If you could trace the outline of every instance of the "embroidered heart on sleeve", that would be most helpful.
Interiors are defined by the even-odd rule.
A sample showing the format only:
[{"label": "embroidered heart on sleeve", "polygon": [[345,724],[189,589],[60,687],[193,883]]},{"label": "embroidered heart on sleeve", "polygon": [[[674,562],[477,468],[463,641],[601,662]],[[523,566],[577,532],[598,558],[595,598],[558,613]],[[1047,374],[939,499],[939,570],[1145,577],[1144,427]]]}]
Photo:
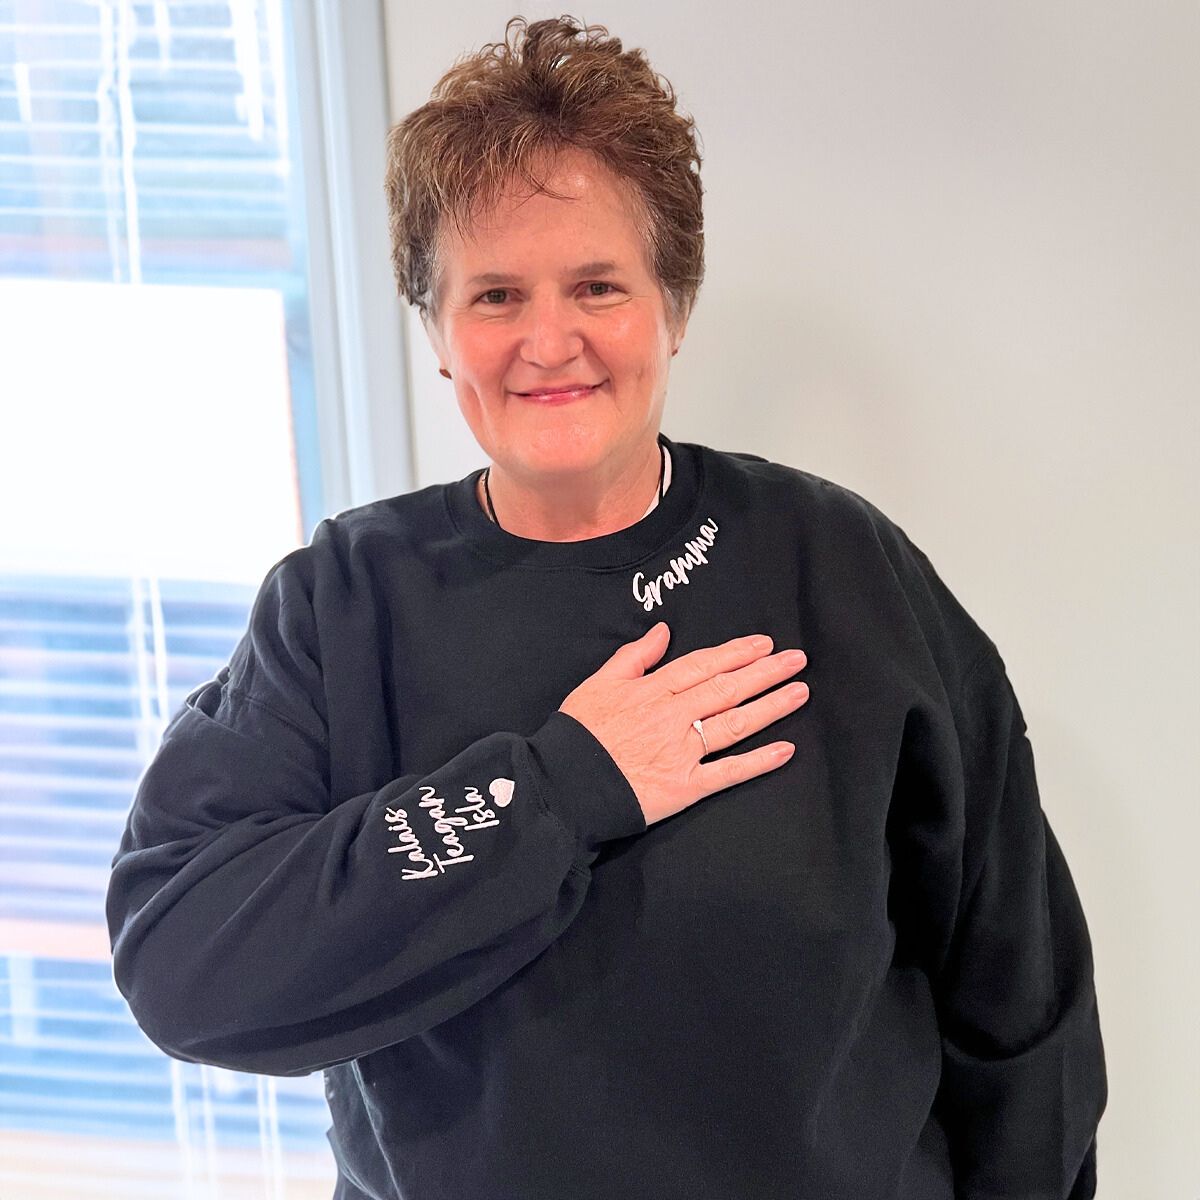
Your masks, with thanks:
[{"label": "embroidered heart on sleeve", "polygon": [[513,780],[501,777],[493,780],[489,785],[489,791],[497,807],[506,808],[511,801],[515,785]]}]

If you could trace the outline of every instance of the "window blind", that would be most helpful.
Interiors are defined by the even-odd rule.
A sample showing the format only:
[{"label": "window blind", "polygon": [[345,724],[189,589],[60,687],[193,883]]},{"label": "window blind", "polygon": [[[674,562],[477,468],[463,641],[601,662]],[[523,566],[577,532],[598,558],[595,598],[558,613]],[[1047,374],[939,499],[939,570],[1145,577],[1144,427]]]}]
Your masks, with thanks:
[{"label": "window blind", "polygon": [[114,1161],[106,1195],[171,1195],[152,1186],[215,1173],[224,1197],[240,1154],[244,1180],[328,1181],[328,1162],[313,1149],[322,1144],[329,1117],[319,1077],[268,1079],[177,1062],[160,1053],[136,1027],[112,980],[102,916],[107,873],[138,778],[168,719],[197,682],[215,676],[246,626],[253,586],[142,579],[11,577],[0,579],[0,868],[0,904],[6,936],[0,967],[0,1125],[13,1149],[0,1157],[0,1195],[28,1196],[32,1180],[46,1184],[45,1163],[20,1165],[29,1145],[12,1131],[48,1136],[95,1137],[109,1148],[135,1141],[143,1151]]},{"label": "window blind", "polygon": [[[83,543],[53,547],[63,569],[34,574],[6,551],[0,524],[0,1196],[37,1200],[92,1196],[323,1197],[332,1191],[333,1168],[323,1132],[330,1121],[319,1077],[272,1079],[179,1062],[160,1053],[138,1029],[112,981],[103,906],[109,868],[138,779],[184,696],[222,666],[244,628],[257,583],[72,571]],[[185,3],[174,0],[0,0],[0,275],[21,280],[267,289],[283,297],[285,344],[265,351],[286,354],[297,477],[309,519],[322,514],[309,331],[305,197],[293,121],[296,73],[290,5],[281,0]],[[121,429],[123,364],[114,358],[93,398]],[[121,444],[95,445],[124,480],[138,478],[139,462]],[[188,487],[187,444],[166,435],[154,452],[179,463],[180,488]],[[115,537],[120,531],[87,527],[86,497],[80,496],[79,539]],[[31,402],[10,376],[4,402]],[[137,329],[131,329],[119,353],[138,354]],[[9,513],[27,532],[37,513]],[[145,505],[171,503],[147,488]]]},{"label": "window blind", "polygon": [[0,252],[6,274],[156,282],[235,279],[292,274],[303,222],[288,123],[285,12],[280,0],[242,0],[238,3],[132,3],[122,0],[0,0]]}]

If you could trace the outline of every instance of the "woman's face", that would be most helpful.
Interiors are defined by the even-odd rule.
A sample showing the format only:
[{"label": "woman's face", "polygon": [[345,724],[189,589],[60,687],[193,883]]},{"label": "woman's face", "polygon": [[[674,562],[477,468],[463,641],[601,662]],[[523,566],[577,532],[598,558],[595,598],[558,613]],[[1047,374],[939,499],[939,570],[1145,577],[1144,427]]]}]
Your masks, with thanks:
[{"label": "woman's face", "polygon": [[683,335],[683,326],[670,323],[661,289],[647,262],[647,250],[620,185],[602,165],[580,152],[561,154],[546,183],[556,195],[509,193],[463,235],[447,230],[440,243],[437,315],[426,324],[441,365],[451,373],[460,409],[478,442],[496,466],[529,488],[566,475],[592,472],[592,478],[611,479],[646,455],[660,427],[671,358]]}]

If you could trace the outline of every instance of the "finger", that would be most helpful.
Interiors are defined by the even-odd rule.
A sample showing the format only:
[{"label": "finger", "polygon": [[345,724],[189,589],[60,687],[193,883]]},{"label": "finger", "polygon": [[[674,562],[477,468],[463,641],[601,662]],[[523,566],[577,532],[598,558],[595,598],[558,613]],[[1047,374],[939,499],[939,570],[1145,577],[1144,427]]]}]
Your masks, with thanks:
[{"label": "finger", "polygon": [[751,734],[756,733],[803,706],[809,698],[808,684],[797,682],[774,690],[767,695],[704,720],[703,726],[709,754],[728,748]]},{"label": "finger", "polygon": [[723,671],[678,696],[689,719],[706,718],[723,713],[778,683],[788,679],[807,664],[807,657],[802,650],[787,650],[731,671]]},{"label": "finger", "polygon": [[764,774],[781,766],[791,758],[795,749],[794,744],[784,741],[741,754],[728,756],[710,763],[700,763],[692,770],[689,780],[700,792],[700,798],[704,798]]},{"label": "finger", "polygon": [[703,648],[684,655],[654,672],[654,680],[671,693],[678,694],[705,682],[720,672],[731,671],[748,664],[771,652],[773,645],[771,639],[765,635],[757,634],[730,640],[717,646]]},{"label": "finger", "polygon": [[669,643],[670,632],[666,622],[659,622],[638,639],[620,646],[613,654],[594,674],[598,677],[632,679],[641,677],[651,667],[660,660]]}]

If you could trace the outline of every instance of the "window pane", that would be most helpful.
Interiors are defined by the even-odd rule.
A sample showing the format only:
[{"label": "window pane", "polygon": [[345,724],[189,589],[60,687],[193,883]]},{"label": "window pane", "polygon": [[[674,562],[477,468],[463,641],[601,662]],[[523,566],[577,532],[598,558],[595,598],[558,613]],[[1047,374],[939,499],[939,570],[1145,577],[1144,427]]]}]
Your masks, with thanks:
[{"label": "window pane", "polygon": [[329,1197],[335,1173],[324,1134],[329,1120],[320,1077],[270,1079],[178,1062],[160,1053],[136,1027],[112,981],[102,906],[108,872],[137,779],[185,695],[222,666],[244,628],[258,581],[323,515],[312,388],[304,204],[293,98],[295,73],[288,5],[281,0],[199,3],[45,0],[0,0],[0,335],[4,341],[3,435],[0,443],[0,739],[0,1196]]}]

